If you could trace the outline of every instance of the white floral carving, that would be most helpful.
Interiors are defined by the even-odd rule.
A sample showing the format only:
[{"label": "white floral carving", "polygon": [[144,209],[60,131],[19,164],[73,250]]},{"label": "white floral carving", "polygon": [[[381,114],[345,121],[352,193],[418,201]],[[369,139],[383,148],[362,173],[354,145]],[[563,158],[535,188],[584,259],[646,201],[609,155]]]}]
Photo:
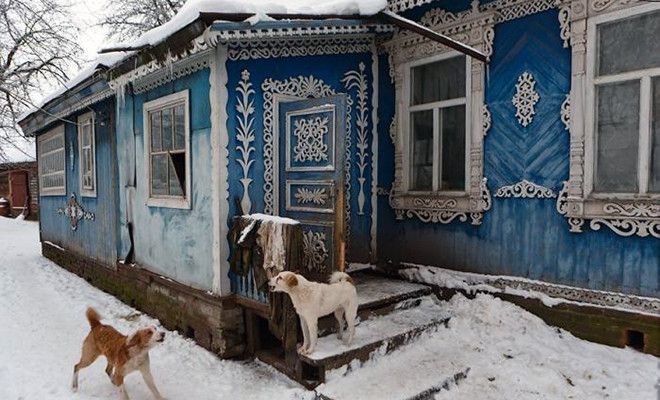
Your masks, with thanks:
[{"label": "white floral carving", "polygon": [[558,196],[556,208],[558,212],[567,218],[571,232],[579,233],[582,232],[582,226],[587,218],[591,220],[589,225],[592,230],[597,231],[604,225],[608,227],[618,235],[626,237],[635,235],[641,237],[645,237],[652,236],[660,239],[660,205],[648,202],[638,201],[627,203],[619,203],[609,202],[604,204],[601,211],[596,214],[589,215],[585,218],[580,218],[569,215],[568,204],[568,182],[564,182],[564,185]]},{"label": "white floral carving", "polygon": [[325,241],[326,241],[326,235],[322,232],[314,232],[310,230],[303,233],[303,241],[304,263],[307,269],[322,272],[325,268],[325,263],[328,257],[328,252]]},{"label": "white floral carving", "polygon": [[60,215],[63,215],[69,219],[71,228],[74,231],[76,231],[80,220],[88,220],[92,221],[96,219],[94,213],[85,210],[80,204],[77,200],[75,193],[72,193],[64,208],[59,208],[55,211]]},{"label": "white floral carving", "polygon": [[565,130],[570,130],[570,94],[567,94],[565,99],[561,106],[561,109],[560,114],[562,123],[565,125]]},{"label": "white floral carving", "polygon": [[296,192],[294,196],[298,201],[299,205],[300,204],[312,203],[318,205],[325,205],[327,200],[329,196],[325,188],[316,188],[312,189],[304,188],[297,188]]},{"label": "white floral carving", "polygon": [[596,230],[600,229],[600,225],[603,224],[607,226],[619,235],[624,236],[629,236],[636,235],[642,237],[652,236],[660,239],[660,205],[642,202],[635,202],[626,204],[608,203],[603,206],[603,212],[611,216],[613,219],[597,218],[593,219],[590,224],[591,229]]},{"label": "white floral carving", "polygon": [[524,179],[522,181],[511,185],[501,187],[496,191],[495,197],[502,198],[554,198],[558,196],[550,189],[536,184]]},{"label": "white floral carving", "polygon": [[357,165],[359,174],[358,179],[359,189],[358,198],[358,215],[364,215],[364,205],[365,201],[364,184],[366,179],[364,176],[367,165],[368,147],[367,129],[368,127],[368,107],[367,80],[365,72],[365,64],[360,61],[359,69],[347,72],[342,80],[347,90],[357,89],[357,116],[356,120],[357,132],[357,141],[356,145],[357,151]]},{"label": "white floral carving", "polygon": [[490,61],[490,57],[492,56],[493,52],[493,47],[495,32],[494,28],[491,26],[489,26],[485,28],[483,33],[484,37],[484,53],[487,57],[487,60]]},{"label": "white floral carving", "polygon": [[397,123],[396,115],[395,114],[392,118],[389,128],[389,136],[393,144],[396,144]]},{"label": "white floral carving", "polygon": [[558,18],[560,26],[560,37],[563,41],[563,47],[568,49],[570,42],[570,5],[566,5],[559,8]]},{"label": "white floral carving", "polygon": [[557,196],[556,206],[556,210],[561,214],[565,216],[569,225],[569,231],[575,233],[582,233],[582,227],[584,223],[584,219],[572,216],[568,216],[568,181],[564,181],[562,188]]},{"label": "white floral carving", "polygon": [[486,136],[492,124],[492,116],[486,104],[484,104],[483,107],[483,135]]},{"label": "white floral carving", "polygon": [[322,117],[318,116],[305,119],[298,119],[294,121],[294,129],[293,134],[297,139],[297,143],[293,150],[294,154],[294,161],[300,162],[313,161],[318,162],[324,160],[328,160],[328,145],[324,143],[325,137],[329,131],[328,125],[329,121],[328,117]]},{"label": "white floral carving", "polygon": [[535,114],[535,106],[539,99],[539,95],[535,90],[535,81],[530,72],[523,72],[519,77],[516,86],[516,92],[511,100],[516,109],[516,117],[518,121],[523,127],[527,127],[532,121]]},{"label": "white floral carving", "polygon": [[250,157],[252,152],[256,149],[250,144],[255,141],[254,122],[254,115],[255,110],[253,97],[255,92],[250,81],[250,74],[248,70],[244,70],[241,75],[241,79],[236,89],[238,93],[236,109],[238,113],[236,116],[237,120],[237,125],[236,138],[241,144],[235,148],[240,152],[240,158],[236,159],[242,170],[242,177],[240,181],[243,187],[243,193],[241,203],[243,213],[251,213],[252,204],[249,193],[249,187],[253,180],[249,176],[249,171],[251,166],[255,160]]}]

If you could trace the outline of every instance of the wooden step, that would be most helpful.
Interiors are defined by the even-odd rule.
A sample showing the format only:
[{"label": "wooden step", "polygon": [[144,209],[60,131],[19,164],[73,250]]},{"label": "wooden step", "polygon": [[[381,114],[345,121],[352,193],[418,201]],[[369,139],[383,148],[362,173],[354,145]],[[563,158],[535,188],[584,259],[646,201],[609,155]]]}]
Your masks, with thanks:
[{"label": "wooden step", "polygon": [[[433,290],[428,286],[390,278],[370,273],[357,273],[352,275],[355,282],[358,295],[358,320],[363,321],[381,315],[387,314],[397,309],[401,309],[413,307],[418,305],[422,297],[430,294]],[[320,319],[318,324],[319,336],[326,336],[337,331],[337,324],[333,315],[329,315]]]},{"label": "wooden step", "polygon": [[387,354],[401,345],[407,343],[429,329],[444,325],[450,320],[449,311],[442,307],[434,297],[429,295],[422,298],[417,306],[410,308],[395,309],[389,314],[362,321],[356,328],[355,336],[351,345],[347,346],[334,335],[320,337],[314,353],[307,356],[301,356],[302,361],[312,366],[319,367],[325,370],[337,368],[356,359],[364,361],[368,359],[372,352],[382,348],[381,352]]}]

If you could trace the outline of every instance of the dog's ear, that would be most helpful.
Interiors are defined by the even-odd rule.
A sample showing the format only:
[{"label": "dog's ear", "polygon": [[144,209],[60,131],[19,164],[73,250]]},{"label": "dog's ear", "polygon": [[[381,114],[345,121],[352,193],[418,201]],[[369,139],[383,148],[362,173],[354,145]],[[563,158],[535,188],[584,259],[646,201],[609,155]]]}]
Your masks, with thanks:
[{"label": "dog's ear", "polygon": [[143,340],[143,336],[140,331],[138,331],[134,333],[127,339],[127,347],[131,347],[141,345]]},{"label": "dog's ear", "polygon": [[298,285],[298,281],[296,276],[293,274],[289,274],[285,279],[286,282],[289,287],[294,287]]}]

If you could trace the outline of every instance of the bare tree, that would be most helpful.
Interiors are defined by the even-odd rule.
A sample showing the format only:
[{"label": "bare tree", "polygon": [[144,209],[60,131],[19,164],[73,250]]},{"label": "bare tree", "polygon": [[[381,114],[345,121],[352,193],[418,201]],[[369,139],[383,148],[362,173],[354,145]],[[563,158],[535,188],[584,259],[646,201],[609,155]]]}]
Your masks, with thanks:
[{"label": "bare tree", "polygon": [[124,41],[136,38],[141,34],[149,30],[159,26],[170,20],[184,4],[186,0],[110,0],[107,4],[108,13],[103,17],[101,25],[109,29],[109,36],[114,39],[120,41]]},{"label": "bare tree", "polygon": [[44,93],[40,93],[40,87],[52,87],[67,81],[67,71],[78,63],[82,50],[75,41],[77,29],[71,19],[67,5],[57,0],[0,0],[0,160],[6,159],[6,149],[11,146],[21,149],[17,142],[22,134],[16,123],[19,116],[34,105],[33,97],[42,97]]}]

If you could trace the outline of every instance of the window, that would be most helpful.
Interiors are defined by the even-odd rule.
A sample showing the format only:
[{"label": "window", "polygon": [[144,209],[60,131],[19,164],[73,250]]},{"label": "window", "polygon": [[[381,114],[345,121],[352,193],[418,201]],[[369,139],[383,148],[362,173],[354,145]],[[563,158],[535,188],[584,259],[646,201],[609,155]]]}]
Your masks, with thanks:
[{"label": "window", "polygon": [[58,195],[66,195],[66,181],[65,162],[66,158],[65,149],[64,125],[60,125],[51,131],[43,135],[38,138],[38,160],[39,170],[40,192],[41,196]]},{"label": "window", "polygon": [[467,102],[466,91],[467,61],[464,55],[411,66],[409,73],[409,87],[410,93],[408,106],[410,145],[410,165],[409,190],[424,192],[464,192],[466,188],[466,107]]},{"label": "window", "polygon": [[642,14],[629,16],[598,24],[595,28],[596,47],[593,68],[593,97],[595,118],[593,140],[593,193],[600,194],[652,195],[660,193],[660,40],[660,9]]},{"label": "window", "polygon": [[179,208],[190,208],[189,128],[188,101],[188,91],[183,91],[144,104],[145,148],[145,162],[147,163],[149,196],[148,204],[152,206]]},{"label": "window", "polygon": [[80,192],[82,196],[91,197],[96,197],[96,164],[95,139],[94,118],[93,113],[88,113],[78,117],[78,132],[79,162]]}]

